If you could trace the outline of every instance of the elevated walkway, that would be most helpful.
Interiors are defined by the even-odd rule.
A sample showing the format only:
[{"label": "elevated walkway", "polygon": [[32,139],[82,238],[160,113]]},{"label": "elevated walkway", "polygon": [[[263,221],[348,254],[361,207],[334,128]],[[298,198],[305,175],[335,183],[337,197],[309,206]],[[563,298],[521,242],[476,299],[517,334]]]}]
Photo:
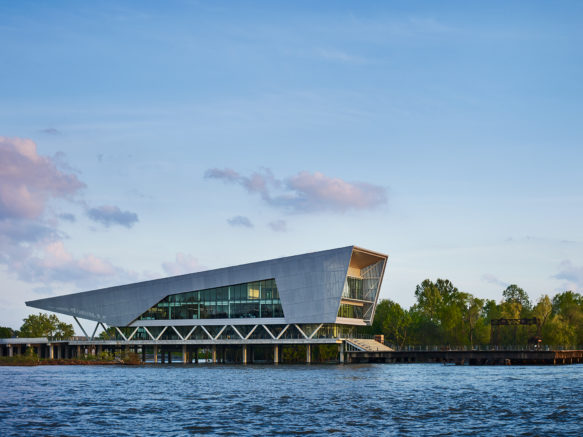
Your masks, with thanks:
[{"label": "elevated walkway", "polygon": [[347,339],[346,342],[349,346],[351,346],[358,351],[363,352],[389,352],[393,351],[393,349],[373,339]]}]

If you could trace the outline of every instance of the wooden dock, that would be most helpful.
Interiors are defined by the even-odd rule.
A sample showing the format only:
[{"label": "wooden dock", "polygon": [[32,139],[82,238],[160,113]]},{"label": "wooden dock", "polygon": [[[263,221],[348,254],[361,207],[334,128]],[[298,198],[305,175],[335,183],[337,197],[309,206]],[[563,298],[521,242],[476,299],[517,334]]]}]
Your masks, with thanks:
[{"label": "wooden dock", "polygon": [[346,352],[346,363],[437,363],[463,365],[555,365],[578,364],[583,363],[583,350],[465,350],[402,350],[398,351],[352,351]]}]

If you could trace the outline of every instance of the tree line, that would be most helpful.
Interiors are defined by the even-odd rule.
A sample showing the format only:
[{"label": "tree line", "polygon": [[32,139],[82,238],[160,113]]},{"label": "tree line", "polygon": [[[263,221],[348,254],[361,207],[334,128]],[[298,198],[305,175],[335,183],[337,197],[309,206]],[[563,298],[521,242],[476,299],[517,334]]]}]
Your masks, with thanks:
[{"label": "tree line", "polygon": [[39,313],[38,315],[32,314],[23,320],[23,324],[18,331],[8,327],[0,327],[0,338],[11,338],[15,337],[24,338],[31,338],[46,337],[58,340],[62,340],[70,338],[74,336],[74,330],[72,325],[61,321],[55,314],[51,314]]},{"label": "tree line", "polygon": [[[378,303],[370,332],[374,334],[383,334],[386,342],[400,347],[415,345],[444,345],[466,346],[489,345],[525,345],[536,342],[540,339],[543,345],[564,346],[572,346],[583,345],[583,296],[571,290],[556,294],[552,298],[546,294],[533,303],[526,292],[514,283],[502,291],[502,298],[500,302],[478,298],[469,293],[460,291],[448,279],[438,279],[434,282],[427,279],[415,287],[416,303],[407,310],[394,301],[386,299]],[[506,319],[535,319],[536,323],[532,325],[504,326],[491,326],[491,320]]]}]

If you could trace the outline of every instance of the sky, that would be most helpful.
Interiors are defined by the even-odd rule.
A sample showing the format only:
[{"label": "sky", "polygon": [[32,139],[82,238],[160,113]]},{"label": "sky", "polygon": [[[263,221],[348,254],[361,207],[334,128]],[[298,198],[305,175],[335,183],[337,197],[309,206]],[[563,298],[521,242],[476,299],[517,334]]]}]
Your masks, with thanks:
[{"label": "sky", "polygon": [[0,2],[0,325],[18,328],[31,310],[24,301],[121,284],[356,244],[390,256],[380,295],[408,307],[414,304],[414,287],[425,279],[448,278],[462,291],[499,301],[506,286],[516,282],[534,299],[566,290],[583,292],[583,3],[576,1],[457,2],[170,1],[30,2]]}]

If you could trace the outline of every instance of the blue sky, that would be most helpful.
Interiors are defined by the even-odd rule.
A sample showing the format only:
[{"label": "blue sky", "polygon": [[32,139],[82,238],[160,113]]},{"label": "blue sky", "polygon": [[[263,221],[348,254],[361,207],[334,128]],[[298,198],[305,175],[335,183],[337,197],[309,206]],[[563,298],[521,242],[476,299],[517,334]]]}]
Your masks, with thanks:
[{"label": "blue sky", "polygon": [[583,175],[583,80],[583,4],[577,2],[172,2],[2,2],[0,5],[0,188],[0,324],[17,327],[29,312],[25,300],[180,273],[354,244],[389,254],[390,261],[381,296],[411,306],[415,285],[427,278],[447,277],[462,290],[498,301],[507,283],[519,283],[533,299],[567,289],[583,292]]}]

